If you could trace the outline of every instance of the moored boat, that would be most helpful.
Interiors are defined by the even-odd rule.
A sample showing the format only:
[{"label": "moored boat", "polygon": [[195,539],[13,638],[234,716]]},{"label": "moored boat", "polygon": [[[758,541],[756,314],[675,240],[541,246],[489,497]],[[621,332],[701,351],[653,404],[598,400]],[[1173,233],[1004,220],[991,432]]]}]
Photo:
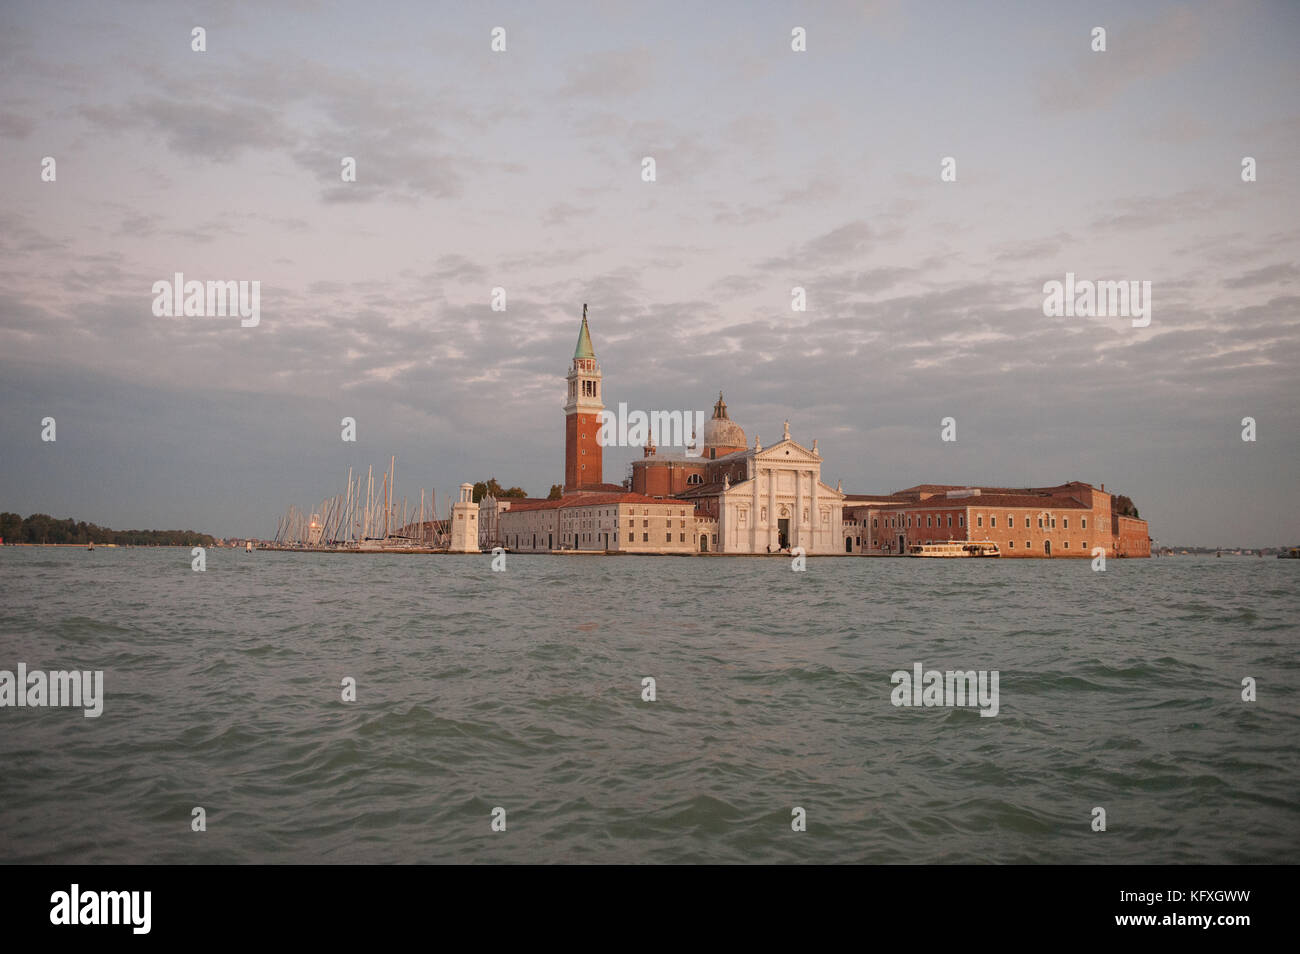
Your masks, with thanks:
[{"label": "moored boat", "polygon": [[931,558],[979,558],[1000,556],[1000,549],[996,543],[988,542],[968,542],[960,541],[946,543],[914,544],[909,547],[907,556]]}]

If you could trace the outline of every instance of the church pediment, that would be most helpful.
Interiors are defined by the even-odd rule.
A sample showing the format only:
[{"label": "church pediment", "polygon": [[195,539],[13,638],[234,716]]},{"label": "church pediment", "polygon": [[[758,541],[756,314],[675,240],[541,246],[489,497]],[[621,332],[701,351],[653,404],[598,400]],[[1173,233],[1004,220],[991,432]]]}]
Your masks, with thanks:
[{"label": "church pediment", "polygon": [[809,450],[791,439],[784,439],[769,447],[765,447],[755,454],[755,460],[762,463],[771,464],[797,462],[820,465],[822,461],[821,457],[816,456]]}]

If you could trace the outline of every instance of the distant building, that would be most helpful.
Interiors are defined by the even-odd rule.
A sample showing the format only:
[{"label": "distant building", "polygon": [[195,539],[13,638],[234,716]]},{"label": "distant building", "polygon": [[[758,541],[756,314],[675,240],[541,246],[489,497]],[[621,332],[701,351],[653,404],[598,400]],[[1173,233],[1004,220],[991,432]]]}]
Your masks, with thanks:
[{"label": "distant building", "polygon": [[850,496],[845,505],[844,551],[872,555],[905,554],[911,545],[957,541],[997,543],[1003,557],[1091,557],[1093,548],[1102,547],[1107,556],[1150,557],[1146,520],[1112,514],[1112,495],[1083,482],[1074,481],[1054,487],[1036,488],[966,487],[922,484],[890,495]]},{"label": "distant building", "polygon": [[501,500],[510,506],[499,513],[499,537],[502,545],[519,552],[544,552],[554,550],[587,550],[641,553],[669,553],[692,552],[695,544],[696,522],[693,504],[627,492],[570,494],[558,500]]}]

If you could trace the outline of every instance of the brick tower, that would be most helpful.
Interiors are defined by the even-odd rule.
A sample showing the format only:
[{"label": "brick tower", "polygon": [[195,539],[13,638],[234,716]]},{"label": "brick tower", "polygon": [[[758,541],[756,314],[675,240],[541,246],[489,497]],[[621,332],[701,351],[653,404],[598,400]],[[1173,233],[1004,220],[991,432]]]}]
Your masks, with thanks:
[{"label": "brick tower", "polygon": [[601,372],[593,350],[587,322],[587,305],[584,303],[582,323],[571,367],[567,375],[568,391],[564,409],[566,420],[565,475],[563,489],[566,493],[600,485],[602,481],[602,449],[598,439],[603,407],[601,389]]}]

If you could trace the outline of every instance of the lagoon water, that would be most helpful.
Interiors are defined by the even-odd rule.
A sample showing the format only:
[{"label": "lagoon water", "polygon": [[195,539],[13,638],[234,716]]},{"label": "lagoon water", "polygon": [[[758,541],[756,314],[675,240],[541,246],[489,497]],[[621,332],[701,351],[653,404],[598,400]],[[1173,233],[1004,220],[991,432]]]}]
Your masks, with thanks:
[{"label": "lagoon water", "polygon": [[[0,668],[104,670],[104,712],[94,720],[73,709],[0,708],[0,862],[317,863],[384,862],[932,862],[1169,863],[1294,861],[1300,842],[1300,562],[1267,558],[1112,560],[1101,574],[1086,561],[975,561],[821,558],[792,573],[789,559],[509,556],[506,572],[491,572],[490,557],[366,556],[208,550],[206,573],[192,573],[187,549],[49,549],[0,547]],[[980,718],[977,709],[893,707],[891,673],[920,663],[927,669],[999,670],[999,715]],[[1258,680],[1258,702],[1241,701],[1241,681]],[[343,677],[356,678],[356,703],[340,700]],[[790,830],[794,806],[807,810],[807,831]],[[207,831],[191,832],[193,807],[206,809]],[[657,701],[641,701],[644,676],[656,679]],[[1093,807],[1105,808],[1107,831],[1092,831]],[[506,809],[506,831],[491,831],[491,811]]]}]

